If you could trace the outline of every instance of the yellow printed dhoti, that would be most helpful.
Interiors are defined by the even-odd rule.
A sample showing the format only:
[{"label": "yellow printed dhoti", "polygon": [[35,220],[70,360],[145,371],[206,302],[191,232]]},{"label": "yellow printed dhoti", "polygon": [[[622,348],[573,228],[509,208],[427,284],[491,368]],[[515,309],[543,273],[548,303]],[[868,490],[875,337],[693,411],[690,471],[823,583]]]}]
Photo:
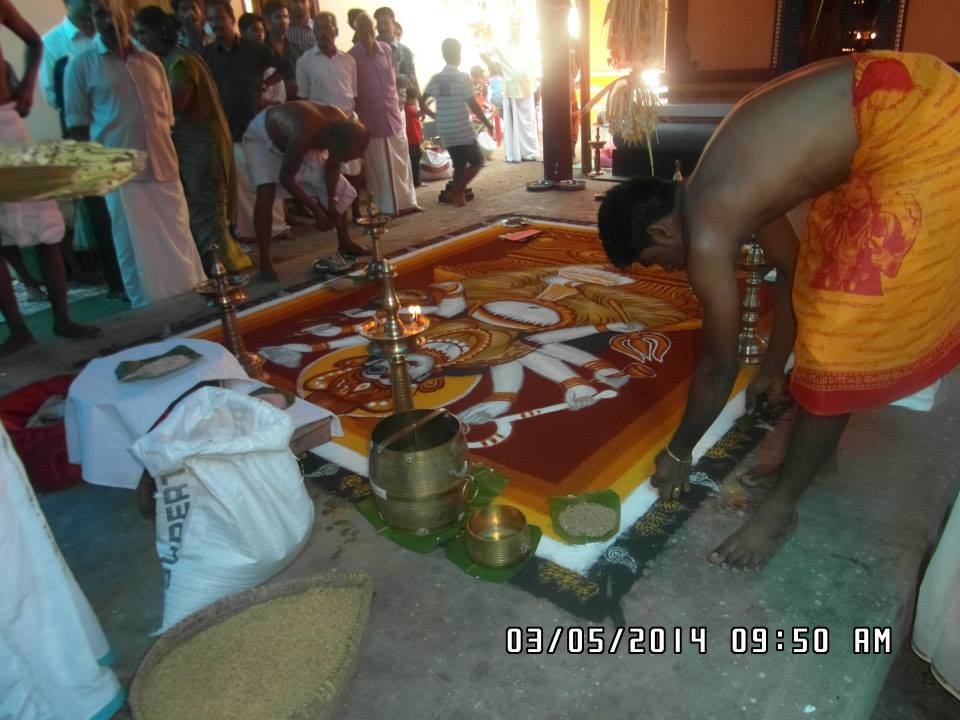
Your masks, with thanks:
[{"label": "yellow printed dhoti", "polygon": [[799,246],[793,295],[798,328],[791,392],[802,407],[817,415],[839,414],[885,404],[916,392],[951,370],[960,360],[960,261],[956,258],[960,231],[960,75],[934,56],[876,51],[855,57],[854,112],[860,141],[846,183],[814,199]]}]

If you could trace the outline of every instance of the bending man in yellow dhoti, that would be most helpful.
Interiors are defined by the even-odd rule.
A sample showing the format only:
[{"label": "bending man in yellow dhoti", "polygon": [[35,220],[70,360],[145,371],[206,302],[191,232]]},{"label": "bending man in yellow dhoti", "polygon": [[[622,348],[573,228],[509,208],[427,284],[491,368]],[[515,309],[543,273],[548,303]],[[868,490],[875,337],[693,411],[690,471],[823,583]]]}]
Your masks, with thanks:
[{"label": "bending man in yellow dhoti", "polygon": [[634,181],[609,192],[599,212],[600,237],[611,260],[620,267],[640,262],[686,269],[703,307],[703,353],[693,377],[685,415],[673,439],[658,457],[653,483],[664,497],[677,497],[690,486],[691,450],[725,405],[736,376],[739,305],[735,274],[740,241],[756,230],[775,265],[789,272],[782,275],[770,355],[751,391],[754,396],[782,383],[784,362],[794,342],[789,274],[796,239],[783,215],[803,201],[813,199],[799,245],[792,282],[792,308],[796,316],[796,363],[790,388],[800,407],[779,481],[750,521],[713,552],[710,561],[747,569],[762,566],[796,523],[796,500],[836,446],[850,413],[903,398],[939,379],[960,361],[960,264],[956,259],[956,236],[960,221],[960,75],[933,56],[876,51],[816,63],[764,86],[742,101],[718,129],[691,178],[678,184],[650,179]]}]

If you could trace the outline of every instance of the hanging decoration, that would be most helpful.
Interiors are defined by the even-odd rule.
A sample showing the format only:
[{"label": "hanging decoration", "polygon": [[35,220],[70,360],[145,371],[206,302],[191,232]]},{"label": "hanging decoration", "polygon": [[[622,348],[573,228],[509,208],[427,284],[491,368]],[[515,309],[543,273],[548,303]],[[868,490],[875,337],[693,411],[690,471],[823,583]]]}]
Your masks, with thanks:
[{"label": "hanging decoration", "polygon": [[[659,67],[663,59],[666,12],[664,0],[610,0],[603,21],[608,27],[608,48],[610,52],[610,64],[617,69],[629,70],[629,74],[608,85],[607,120],[611,134],[631,144],[643,143],[647,146],[652,174],[653,162],[651,138],[656,132],[658,110],[660,103],[656,91],[643,81],[642,71],[652,66]],[[598,97],[589,106],[596,104]]]},{"label": "hanging decoration", "polygon": [[661,63],[665,29],[665,0],[609,0],[604,18],[604,24],[608,25],[608,46],[611,64],[618,69],[645,67]]}]

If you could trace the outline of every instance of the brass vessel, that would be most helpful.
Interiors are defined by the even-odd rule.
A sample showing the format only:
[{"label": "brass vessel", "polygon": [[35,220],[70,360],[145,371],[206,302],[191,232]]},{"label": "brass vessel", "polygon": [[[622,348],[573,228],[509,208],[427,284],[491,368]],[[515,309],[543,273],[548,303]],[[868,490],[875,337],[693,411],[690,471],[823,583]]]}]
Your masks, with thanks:
[{"label": "brass vessel", "polygon": [[504,568],[518,563],[527,558],[533,549],[530,530],[524,515],[519,509],[507,505],[498,504],[476,509],[467,522],[463,538],[465,549],[472,559],[479,564],[491,568]]},{"label": "brass vessel", "polygon": [[432,410],[410,410],[396,413],[378,423],[371,436],[369,459],[369,478],[375,501],[384,520],[393,528],[405,532],[421,535],[437,532],[453,525],[462,519],[467,504],[475,490],[471,477],[467,445],[462,426],[457,417],[443,408]]}]

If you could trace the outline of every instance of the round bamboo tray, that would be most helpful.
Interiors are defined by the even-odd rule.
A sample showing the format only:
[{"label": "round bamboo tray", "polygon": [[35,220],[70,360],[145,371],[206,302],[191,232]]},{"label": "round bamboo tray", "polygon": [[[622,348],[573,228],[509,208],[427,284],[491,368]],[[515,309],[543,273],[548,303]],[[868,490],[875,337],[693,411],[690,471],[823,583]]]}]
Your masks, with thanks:
[{"label": "round bamboo tray", "polygon": [[[317,695],[285,720],[329,720],[338,717],[339,708],[351,680],[356,671],[363,634],[366,627],[373,593],[372,581],[367,574],[357,573],[324,575],[295,580],[267,584],[226,597],[194,613],[175,625],[156,642],[141,662],[130,689],[129,702],[134,720],[146,720],[149,709],[144,704],[147,682],[151,674],[173,650],[204,631],[245,610],[277,598],[298,594],[317,588],[358,588],[362,592],[352,636],[355,640],[345,650],[339,663],[326,678],[317,678]],[[304,617],[304,631],[309,633],[312,622],[321,622],[324,618],[308,618]]]}]

